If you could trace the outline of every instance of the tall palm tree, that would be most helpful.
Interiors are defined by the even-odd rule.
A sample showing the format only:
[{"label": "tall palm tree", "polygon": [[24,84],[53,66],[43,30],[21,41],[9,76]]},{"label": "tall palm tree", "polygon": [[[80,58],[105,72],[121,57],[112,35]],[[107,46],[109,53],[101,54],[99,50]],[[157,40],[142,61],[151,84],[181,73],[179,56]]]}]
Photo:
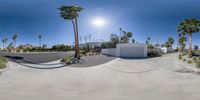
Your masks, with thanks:
[{"label": "tall palm tree", "polygon": [[2,39],[3,46],[3,50],[5,47],[5,39]]},{"label": "tall palm tree", "polygon": [[76,58],[80,59],[79,50],[79,45],[78,30],[78,24],[77,19],[79,16],[79,11],[80,13],[83,9],[82,7],[76,6],[62,6],[59,8],[61,17],[65,19],[66,20],[71,20],[71,21],[73,25],[74,30],[75,44],[75,58]]},{"label": "tall palm tree", "polygon": [[197,19],[193,19],[195,18],[191,19],[186,19],[182,22],[180,24],[178,27],[178,32],[185,33],[187,33],[189,36],[189,57],[192,57],[192,37],[193,33],[199,32],[200,28],[200,21]]},{"label": "tall palm tree", "polygon": [[7,43],[8,39],[6,38],[4,39],[5,43],[5,49],[7,49]]},{"label": "tall palm tree", "polygon": [[39,46],[41,49],[41,40],[42,36],[40,35],[38,36],[39,40]]},{"label": "tall palm tree", "polygon": [[121,27],[119,28],[120,34],[120,38],[119,36],[120,40],[119,38],[119,43],[121,43],[121,39],[122,35],[121,37],[122,32],[122,28]]},{"label": "tall palm tree", "polygon": [[16,52],[16,40],[18,36],[17,34],[14,34],[12,38],[13,40],[14,52]]}]

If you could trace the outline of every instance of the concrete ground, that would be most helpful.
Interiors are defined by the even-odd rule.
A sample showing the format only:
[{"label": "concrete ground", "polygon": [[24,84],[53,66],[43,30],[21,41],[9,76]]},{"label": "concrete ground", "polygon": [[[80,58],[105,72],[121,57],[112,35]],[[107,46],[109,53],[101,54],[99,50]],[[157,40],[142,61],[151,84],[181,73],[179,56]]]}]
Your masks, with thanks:
[{"label": "concrete ground", "polygon": [[200,76],[194,72],[193,68],[188,67],[187,65],[177,59],[177,54],[169,54],[162,57],[145,59],[124,59],[118,58],[111,61],[107,63],[96,66],[90,67],[69,67],[71,66],[55,69],[35,69],[26,67],[22,67],[21,65],[11,62],[9,63],[10,67],[4,71],[0,77],[0,100],[199,100],[200,96],[199,94],[200,92]]}]

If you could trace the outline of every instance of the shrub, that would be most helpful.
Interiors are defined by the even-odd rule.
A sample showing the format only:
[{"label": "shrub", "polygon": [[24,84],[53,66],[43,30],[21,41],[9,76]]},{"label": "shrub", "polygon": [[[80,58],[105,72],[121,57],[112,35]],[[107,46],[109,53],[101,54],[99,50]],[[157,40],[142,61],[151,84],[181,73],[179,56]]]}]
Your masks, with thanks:
[{"label": "shrub", "polygon": [[0,56],[0,69],[6,68],[6,63],[8,62],[7,58]]},{"label": "shrub", "polygon": [[148,56],[151,57],[158,57],[162,56],[162,54],[158,52],[154,51],[152,51],[148,53]]},{"label": "shrub", "polygon": [[200,59],[198,59],[198,61],[196,63],[196,67],[199,68],[200,68]]},{"label": "shrub", "polygon": [[194,62],[191,60],[190,60],[186,63],[191,64]]},{"label": "shrub", "polygon": [[186,60],[188,59],[183,59],[184,62],[188,61]]},{"label": "shrub", "polygon": [[6,63],[8,62],[7,58],[0,56],[0,61]]},{"label": "shrub", "polygon": [[0,69],[6,68],[6,64],[4,62],[0,61]]},{"label": "shrub", "polygon": [[179,58],[180,60],[183,59],[182,55],[180,54],[179,53]]},{"label": "shrub", "polygon": [[182,55],[182,56],[186,56],[187,54],[187,52],[183,52]]},{"label": "shrub", "polygon": [[194,64],[195,63],[200,59],[197,57],[193,57]]},{"label": "shrub", "polygon": [[73,57],[71,56],[67,56],[65,57],[60,61],[67,64],[72,64],[73,62]]}]

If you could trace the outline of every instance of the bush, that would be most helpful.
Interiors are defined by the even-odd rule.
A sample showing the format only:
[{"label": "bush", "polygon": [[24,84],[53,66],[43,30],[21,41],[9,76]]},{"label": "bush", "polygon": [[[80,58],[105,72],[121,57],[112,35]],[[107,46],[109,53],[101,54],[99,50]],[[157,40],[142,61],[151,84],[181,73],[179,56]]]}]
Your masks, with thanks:
[{"label": "bush", "polygon": [[198,61],[196,63],[196,67],[199,68],[200,68],[200,59],[198,59]]},{"label": "bush", "polygon": [[7,58],[0,56],[0,61],[6,63],[8,62]]},{"label": "bush", "polygon": [[72,64],[73,62],[73,57],[71,56],[67,56],[65,57],[60,61],[67,64]]},{"label": "bush", "polygon": [[187,54],[187,52],[183,52],[182,55],[182,56],[186,56]]},{"label": "bush", "polygon": [[180,54],[179,53],[179,58],[180,60],[183,59],[182,55]]},{"label": "bush", "polygon": [[194,63],[198,63],[196,62],[200,59],[197,57],[193,57],[193,58]]},{"label": "bush", "polygon": [[154,51],[150,52],[148,54],[149,57],[158,57],[162,56],[162,54],[158,52]]},{"label": "bush", "polygon": [[194,62],[191,60],[190,60],[186,63],[191,64]]},{"label": "bush", "polygon": [[188,59],[183,59],[184,62],[188,61],[186,60]]},{"label": "bush", "polygon": [[0,56],[0,69],[6,68],[6,63],[8,62],[7,58]]},{"label": "bush", "polygon": [[0,61],[0,69],[6,68],[6,64],[4,62]]}]

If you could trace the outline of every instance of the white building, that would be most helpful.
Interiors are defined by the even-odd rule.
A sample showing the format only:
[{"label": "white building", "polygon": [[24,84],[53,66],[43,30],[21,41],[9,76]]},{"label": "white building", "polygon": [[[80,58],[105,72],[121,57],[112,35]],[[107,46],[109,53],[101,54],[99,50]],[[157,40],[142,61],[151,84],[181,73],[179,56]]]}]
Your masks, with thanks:
[{"label": "white building", "polygon": [[89,43],[79,44],[79,48],[83,48],[85,46],[89,46],[90,48],[101,47],[101,44],[104,42],[87,42]]},{"label": "white building", "polygon": [[127,43],[123,44],[117,44],[116,48],[102,49],[102,54],[107,55],[119,57],[132,58],[144,58],[148,56],[148,54],[147,56],[148,52],[147,45],[143,44],[132,44]]}]

